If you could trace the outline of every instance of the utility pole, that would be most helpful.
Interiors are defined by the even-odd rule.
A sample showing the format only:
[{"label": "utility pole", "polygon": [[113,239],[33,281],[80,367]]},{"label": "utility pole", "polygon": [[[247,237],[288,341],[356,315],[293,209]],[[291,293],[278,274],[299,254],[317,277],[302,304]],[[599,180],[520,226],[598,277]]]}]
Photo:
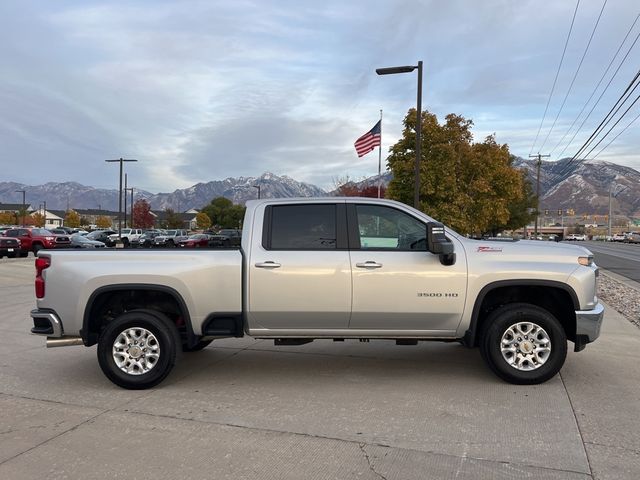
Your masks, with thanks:
[{"label": "utility pole", "polygon": [[538,232],[539,217],[540,203],[540,176],[541,162],[541,158],[546,157],[550,157],[550,155],[542,155],[539,153],[536,155],[529,155],[530,158],[537,158],[537,182],[536,193],[537,197],[536,200],[537,202],[535,223],[534,234],[537,238]]},{"label": "utility pole", "polygon": [[14,192],[18,193],[22,193],[22,221],[21,226],[24,227],[25,225],[25,212],[26,208],[25,197],[26,193],[24,189],[22,190],[17,190]]},{"label": "utility pole", "polygon": [[123,193],[122,188],[123,166],[123,162],[137,162],[137,159],[126,159],[121,158],[117,159],[111,159],[104,161],[109,163],[114,162],[119,162],[120,166],[119,173],[119,198],[118,231],[119,236],[121,239],[122,221],[122,195]]},{"label": "utility pole", "polygon": [[124,228],[127,228],[127,194],[128,190],[127,185],[127,173],[125,173],[124,187],[123,192],[124,190]]},{"label": "utility pole", "polygon": [[[129,228],[134,228],[134,203],[133,199],[134,193],[134,187],[128,188],[127,189],[125,185],[125,202],[126,200],[127,191],[129,191],[131,195],[130,200],[131,198],[130,205],[130,211],[131,209],[129,224]],[[126,217],[126,203],[125,205],[125,219]],[[125,228],[126,226],[126,221],[125,223]]]}]

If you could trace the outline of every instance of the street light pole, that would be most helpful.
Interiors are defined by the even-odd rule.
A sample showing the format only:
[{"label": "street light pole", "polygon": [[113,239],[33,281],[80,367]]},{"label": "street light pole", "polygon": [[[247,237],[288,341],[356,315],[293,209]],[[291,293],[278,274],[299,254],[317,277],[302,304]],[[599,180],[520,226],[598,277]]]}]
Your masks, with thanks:
[{"label": "street light pole", "polygon": [[26,193],[24,189],[22,190],[17,190],[14,192],[18,193],[22,193],[22,222],[21,226],[24,227],[25,225],[25,212],[26,208],[25,197]]},{"label": "street light pole", "polygon": [[614,198],[624,190],[629,187],[625,186],[621,186],[624,187],[618,191],[614,193],[615,189],[616,191],[618,186],[619,187],[622,185],[611,183],[609,190],[609,203],[608,226],[608,236],[611,237],[612,233],[612,198]]},{"label": "street light pole", "polygon": [[261,197],[261,186],[259,185],[253,185],[253,188],[256,188],[258,191],[258,199],[262,198]]},{"label": "street light pole", "polygon": [[126,159],[121,158],[117,159],[113,159],[105,160],[105,162],[119,162],[120,166],[119,173],[119,198],[118,231],[119,237],[121,237],[122,223],[122,188],[123,166],[123,162],[137,162],[137,159]]},{"label": "street light pole", "polygon": [[407,66],[380,68],[376,69],[377,75],[385,75],[411,72],[416,69],[418,70],[417,101],[416,137],[414,174],[415,178],[414,191],[414,207],[419,210],[420,208],[419,196],[420,188],[420,172],[421,150],[421,139],[422,121],[421,117],[422,107],[422,70],[423,62],[419,61],[417,65],[413,66]]}]

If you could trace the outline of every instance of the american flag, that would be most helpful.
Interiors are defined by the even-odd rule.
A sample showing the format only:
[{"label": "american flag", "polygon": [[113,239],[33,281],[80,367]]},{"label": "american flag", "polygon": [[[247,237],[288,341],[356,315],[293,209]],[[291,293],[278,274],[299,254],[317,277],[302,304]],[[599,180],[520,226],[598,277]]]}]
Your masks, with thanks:
[{"label": "american flag", "polygon": [[357,153],[358,157],[362,157],[371,151],[377,146],[381,146],[381,121],[378,121],[372,129],[357,139],[354,145]]}]

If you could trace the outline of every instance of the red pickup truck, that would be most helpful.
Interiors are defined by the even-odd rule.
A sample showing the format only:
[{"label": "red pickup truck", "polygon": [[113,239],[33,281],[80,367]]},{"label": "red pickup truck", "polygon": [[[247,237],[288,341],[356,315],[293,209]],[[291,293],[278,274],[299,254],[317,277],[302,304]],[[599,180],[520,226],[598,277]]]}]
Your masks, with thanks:
[{"label": "red pickup truck", "polygon": [[4,237],[16,238],[20,240],[20,256],[25,258],[30,250],[36,254],[40,249],[70,248],[70,239],[68,235],[56,235],[43,228],[14,228],[4,231]]}]

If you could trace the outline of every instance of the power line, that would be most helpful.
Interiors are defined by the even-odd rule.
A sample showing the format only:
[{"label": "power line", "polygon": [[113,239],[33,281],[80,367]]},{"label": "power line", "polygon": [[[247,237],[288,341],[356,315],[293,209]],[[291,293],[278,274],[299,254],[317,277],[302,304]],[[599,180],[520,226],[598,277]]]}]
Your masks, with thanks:
[{"label": "power line", "polygon": [[635,117],[606,145],[593,157],[590,159],[593,160],[596,158],[607,148],[635,122],[639,117],[640,119],[640,113]]},{"label": "power line", "polygon": [[[589,151],[584,157],[588,157],[595,148],[603,141],[604,141],[609,134],[626,115],[629,111],[640,99],[640,94],[636,98],[620,117],[613,125],[604,135]],[[635,86],[640,85],[640,83]]]},{"label": "power line", "polygon": [[589,112],[580,125],[572,137],[569,142],[558,156],[560,158],[572,143],[575,138],[582,128],[595,109],[613,81],[635,45],[640,37],[640,33],[639,32],[634,41],[627,51],[611,78],[592,107]]},{"label": "power line", "polygon": [[612,120],[625,103],[640,84],[637,79],[640,78],[640,69],[634,77],[623,93],[619,98],[612,108],[601,122],[596,129],[579,150],[573,157],[572,160],[584,152],[595,139]]},{"label": "power line", "polygon": [[[635,19],[608,65],[592,92],[588,99],[583,106],[581,110],[570,126],[557,144],[553,148],[550,152],[551,155],[562,143],[574,126],[599,88],[621,50],[626,41],[637,22],[640,17],[639,13]],[[634,41],[634,45],[640,36],[640,32]],[[562,153],[567,149],[565,148]],[[606,87],[603,92],[606,91]],[[576,132],[577,135],[579,129]],[[575,133],[573,138],[575,138]],[[610,85],[610,81],[608,85]]]},{"label": "power line", "polygon": [[580,70],[598,26],[604,10],[608,0],[605,0],[602,7],[582,56],[579,63],[565,96],[551,127],[540,148],[541,150],[545,146],[547,141],[553,130],[570,94]]},{"label": "power line", "polygon": [[[615,111],[617,112],[628,97],[632,93],[638,85],[633,86],[640,75],[640,69],[634,77],[620,97],[595,130],[565,166],[560,175],[563,175],[572,162],[586,149],[593,140],[613,117],[611,113]],[[629,95],[627,95],[628,91]],[[624,98],[626,94],[626,98]]]},{"label": "power line", "polygon": [[580,0],[577,0],[576,6],[573,15],[571,22],[569,31],[566,39],[563,51],[553,83],[552,88],[547,101],[541,122],[533,144],[531,148],[530,156],[536,144],[547,113],[550,102],[553,95],[554,91],[564,58],[572,31],[580,2]]}]

